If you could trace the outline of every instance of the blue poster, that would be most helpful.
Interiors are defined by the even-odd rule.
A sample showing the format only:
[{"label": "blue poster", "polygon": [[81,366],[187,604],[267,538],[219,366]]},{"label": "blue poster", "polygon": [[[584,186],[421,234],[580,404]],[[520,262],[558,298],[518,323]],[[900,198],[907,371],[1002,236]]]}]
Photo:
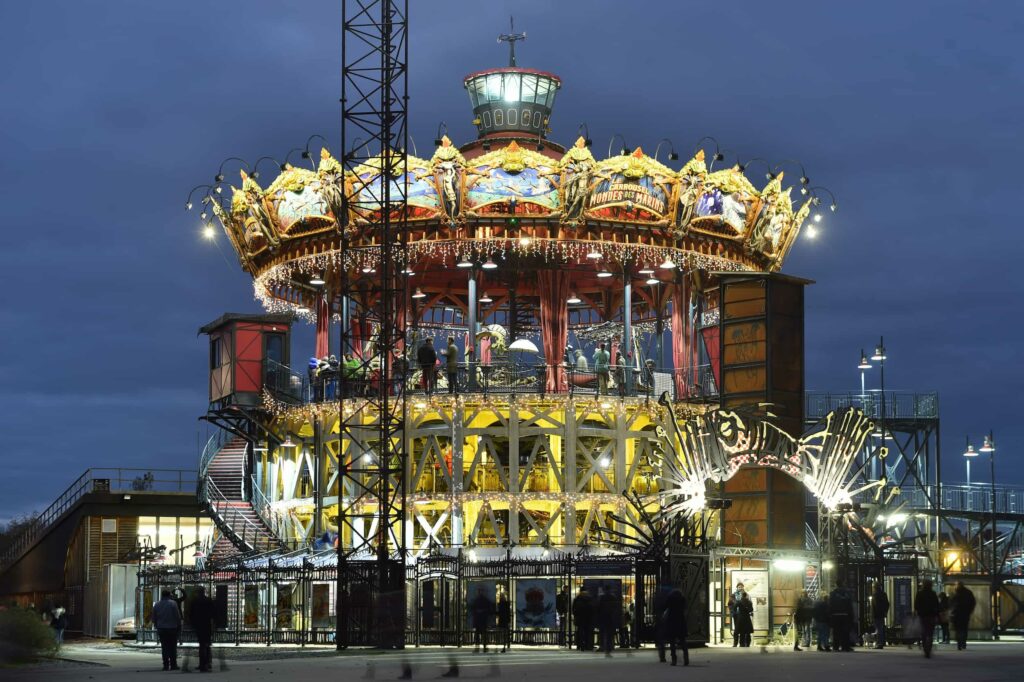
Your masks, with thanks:
[{"label": "blue poster", "polygon": [[557,625],[556,614],[556,581],[552,579],[519,579],[516,584],[516,625],[520,628],[547,628],[554,629]]}]

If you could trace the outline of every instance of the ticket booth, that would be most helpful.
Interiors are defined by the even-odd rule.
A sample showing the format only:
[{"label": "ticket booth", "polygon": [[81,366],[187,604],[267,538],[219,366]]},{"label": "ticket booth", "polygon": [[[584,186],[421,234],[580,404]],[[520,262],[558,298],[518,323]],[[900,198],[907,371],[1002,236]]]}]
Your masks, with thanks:
[{"label": "ticket booth", "polygon": [[246,407],[261,405],[261,392],[269,379],[276,382],[278,375],[289,374],[291,316],[279,314],[255,315],[228,313],[199,329],[199,333],[209,336],[209,395],[210,409],[218,409],[234,405]]}]

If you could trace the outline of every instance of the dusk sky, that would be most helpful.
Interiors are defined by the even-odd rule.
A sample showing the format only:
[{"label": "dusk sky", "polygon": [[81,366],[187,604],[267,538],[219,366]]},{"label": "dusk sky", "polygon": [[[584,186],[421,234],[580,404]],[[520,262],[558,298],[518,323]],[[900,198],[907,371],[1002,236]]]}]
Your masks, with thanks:
[{"label": "dusk sky", "polygon": [[[859,391],[857,360],[884,333],[888,354],[886,388],[940,392],[945,480],[962,481],[964,436],[996,430],[998,478],[1022,484],[1019,445],[1024,439],[1019,396],[1024,383],[1021,209],[1024,105],[1024,8],[1012,2],[914,0],[878,2],[616,2],[412,0],[411,18],[410,128],[421,156],[428,156],[440,120],[458,145],[475,137],[463,75],[506,63],[507,51],[494,41],[512,14],[529,39],[518,48],[520,65],[552,71],[564,79],[552,119],[552,139],[570,145],[586,121],[599,159],[615,132],[651,153],[660,138],[670,137],[684,162],[705,134],[744,158],[800,159],[813,182],[836,193],[840,211],[826,215],[817,240],[799,239],[783,272],[815,280],[807,299],[807,387]],[[225,312],[259,312],[250,283],[221,235],[220,250],[201,238],[198,213],[183,209],[189,188],[212,179],[223,158],[283,156],[318,132],[338,146],[341,0],[182,0],[178,2],[25,0],[1,2],[0,191],[6,208],[3,217],[0,396],[5,474],[0,485],[0,520],[44,508],[88,467],[195,467],[206,399],[207,340],[196,329]],[[311,334],[304,328],[292,358],[310,354]],[[986,461],[974,480],[988,480]]]}]

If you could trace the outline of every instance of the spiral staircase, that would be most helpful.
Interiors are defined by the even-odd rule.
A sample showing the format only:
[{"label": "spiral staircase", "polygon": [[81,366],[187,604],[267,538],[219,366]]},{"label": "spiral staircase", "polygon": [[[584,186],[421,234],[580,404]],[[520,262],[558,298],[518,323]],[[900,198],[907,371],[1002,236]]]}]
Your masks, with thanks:
[{"label": "spiral staircase", "polygon": [[201,456],[198,497],[219,529],[207,551],[207,563],[216,564],[241,556],[260,554],[285,548],[275,529],[269,504],[262,496],[256,486],[252,486],[255,500],[246,494],[246,460],[249,444],[245,439],[221,430],[210,438]]}]

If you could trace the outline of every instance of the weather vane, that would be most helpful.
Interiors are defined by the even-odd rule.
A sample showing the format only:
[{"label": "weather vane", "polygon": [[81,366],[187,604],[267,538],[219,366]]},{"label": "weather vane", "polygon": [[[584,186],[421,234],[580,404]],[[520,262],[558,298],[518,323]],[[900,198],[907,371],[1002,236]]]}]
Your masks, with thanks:
[{"label": "weather vane", "polygon": [[516,67],[515,44],[518,41],[526,40],[526,32],[515,33],[514,24],[514,17],[510,16],[510,33],[506,34],[500,34],[497,40],[499,44],[502,42],[508,42],[510,49],[510,56],[509,67]]}]

